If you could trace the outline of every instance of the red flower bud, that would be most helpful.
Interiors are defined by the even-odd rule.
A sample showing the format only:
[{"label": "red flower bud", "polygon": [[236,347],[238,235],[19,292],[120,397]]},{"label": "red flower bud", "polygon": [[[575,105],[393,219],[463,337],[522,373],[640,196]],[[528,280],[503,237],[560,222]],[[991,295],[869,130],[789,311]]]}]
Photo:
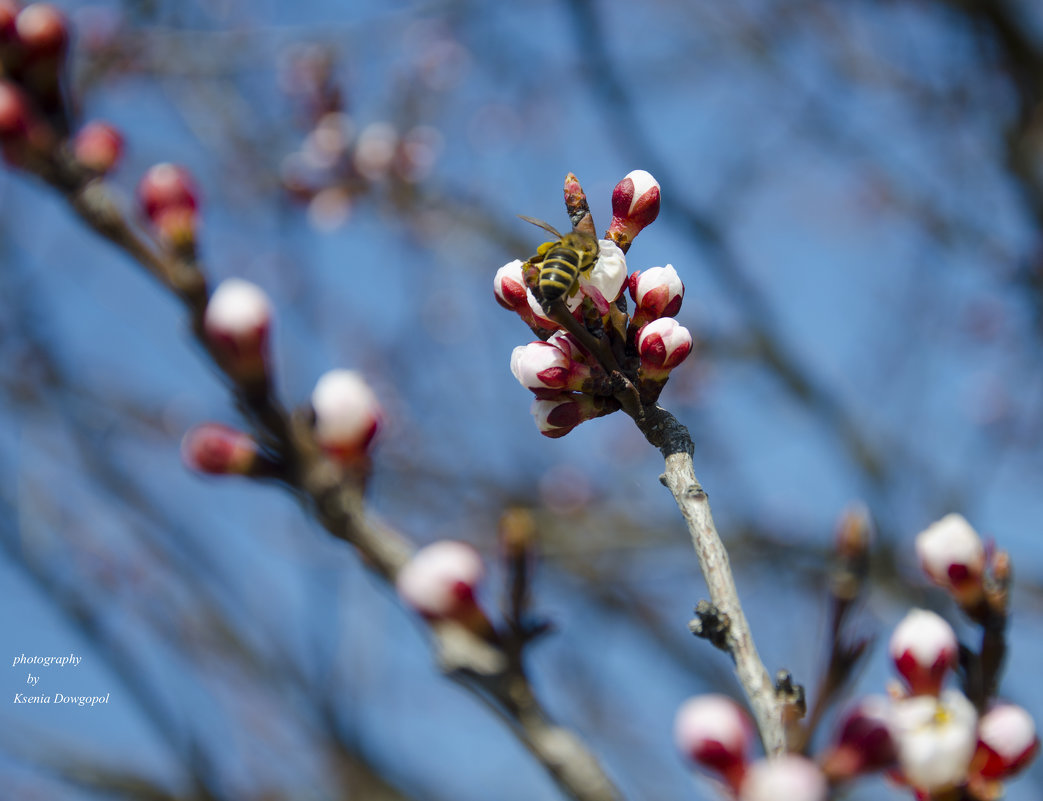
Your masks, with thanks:
[{"label": "red flower bud", "polygon": [[265,293],[254,284],[237,278],[230,278],[221,283],[210,298],[204,314],[204,330],[221,364],[234,377],[242,381],[261,382],[267,378],[268,344],[271,316],[271,305]]},{"label": "red flower bud", "polygon": [[54,6],[46,3],[34,3],[22,9],[15,21],[17,37],[29,59],[58,56],[64,54],[68,44],[68,27],[63,13]]},{"label": "red flower bud", "polygon": [[108,173],[118,164],[123,152],[123,137],[115,127],[102,121],[92,121],[83,127],[76,135],[73,142],[73,152],[76,159],[84,167],[100,174]]},{"label": "red flower bud", "polygon": [[161,215],[174,210],[182,210],[195,214],[198,202],[197,193],[194,181],[188,171],[182,167],[167,163],[161,163],[150,168],[143,177],[138,188],[139,200],[145,215],[155,224]]},{"label": "red flower bud", "polygon": [[650,174],[643,170],[635,170],[628,174],[614,189],[612,199],[613,217],[607,233],[607,238],[612,239],[625,251],[640,231],[655,220],[658,215],[660,207],[660,186]]},{"label": "red flower bud", "polygon": [[972,762],[972,771],[987,779],[1002,780],[1014,775],[1028,765],[1039,751],[1039,742],[1032,717],[1022,708],[1012,704],[1001,703],[989,710],[979,721],[977,750]]},{"label": "red flower bud", "polygon": [[739,705],[726,696],[710,694],[690,698],[678,709],[674,725],[674,737],[677,747],[685,757],[706,770],[719,774],[734,792],[738,791],[747,770],[748,753],[753,737],[753,727],[747,715]]},{"label": "red flower bud", "polygon": [[235,474],[246,475],[251,474],[258,461],[258,450],[256,442],[245,433],[231,427],[215,423],[207,423],[195,427],[188,431],[182,441],[182,457],[186,465],[199,472],[210,474]]},{"label": "red flower bud", "polygon": [[914,609],[908,613],[896,628],[890,642],[890,654],[898,671],[906,681],[913,695],[929,694],[937,696],[948,672],[957,665],[958,645],[955,633],[950,625],[936,613],[920,609]]}]

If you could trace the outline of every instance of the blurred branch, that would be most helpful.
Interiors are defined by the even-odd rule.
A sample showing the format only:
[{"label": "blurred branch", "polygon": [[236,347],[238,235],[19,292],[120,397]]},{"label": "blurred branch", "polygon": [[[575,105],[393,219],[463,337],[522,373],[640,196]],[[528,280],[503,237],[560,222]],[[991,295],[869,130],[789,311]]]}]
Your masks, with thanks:
[{"label": "blurred branch", "polygon": [[[301,500],[330,534],[351,544],[374,572],[391,585],[416,548],[403,535],[365,513],[361,488],[322,454],[306,420],[289,416],[264,379],[263,386],[225,373],[239,409],[255,430],[255,435],[282,465],[281,481]],[[433,624],[429,626],[443,671],[499,712],[511,725],[511,729],[546,768],[566,794],[579,801],[611,801],[621,797],[594,758],[575,734],[553,723],[537,699],[519,661],[506,658],[500,647],[457,625]],[[56,148],[23,165],[61,193],[88,226],[128,254],[182,301],[191,317],[194,336],[217,364],[221,364],[202,326],[208,298],[206,280],[191,252],[173,253],[153,247],[130,227],[102,184],[79,166],[64,150]]]}]

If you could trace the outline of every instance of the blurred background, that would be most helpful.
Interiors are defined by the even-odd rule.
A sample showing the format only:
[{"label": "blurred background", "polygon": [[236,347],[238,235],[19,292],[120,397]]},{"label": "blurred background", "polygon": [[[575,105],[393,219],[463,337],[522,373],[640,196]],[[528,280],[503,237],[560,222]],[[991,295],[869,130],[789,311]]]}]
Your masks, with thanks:
[{"label": "blurred background", "polygon": [[[305,403],[317,377],[334,366],[363,370],[388,410],[369,494],[371,508],[420,543],[446,537],[470,540],[495,564],[497,519],[513,505],[532,510],[542,545],[533,606],[557,628],[529,652],[533,681],[554,716],[584,735],[629,799],[716,798],[676,755],[670,732],[677,704],[699,691],[739,692],[726,656],[686,632],[693,605],[707,594],[678,511],[657,480],[663,461],[623,414],[590,422],[558,441],[540,437],[528,412],[531,396],[509,373],[509,352],[533,336],[492,298],[492,276],[502,263],[530,255],[543,236],[515,214],[567,224],[560,187],[569,170],[584,183],[599,230],[608,226],[611,188],[631,169],[649,169],[662,185],[662,213],[628,253],[630,270],[672,263],[687,286],[679,320],[693,331],[699,351],[674,373],[661,402],[692,430],[697,473],[710,495],[763,660],[814,689],[824,667],[829,554],[838,517],[851,502],[864,501],[876,522],[872,589],[855,628],[877,639],[854,693],[881,693],[890,676],[885,639],[911,604],[936,608],[963,626],[940,592],[925,587],[911,545],[917,531],[952,510],[1012,553],[1015,569],[1011,646],[1001,693],[1041,717],[1043,642],[1043,492],[1043,12],[1016,0],[740,0],[729,2],[538,0],[528,3],[127,0],[61,4],[76,26],[71,78],[81,119],[108,119],[125,133],[129,151],[111,182],[130,210],[140,174],[160,160],[186,164],[202,186],[202,255],[213,283],[237,275],[261,285],[274,300],[277,384],[288,406]],[[189,334],[179,306],[126,257],[88,232],[46,187],[5,169],[0,176],[0,657],[78,654],[80,666],[35,668],[41,693],[112,694],[107,707],[0,706],[0,781],[10,799],[560,799],[558,790],[501,723],[436,671],[422,630],[344,544],[332,540],[277,488],[192,475],[180,463],[179,439],[191,424],[239,422],[226,391]],[[1013,801],[1040,798],[1040,763],[1008,789]],[[854,787],[850,799],[903,798],[874,779]],[[3,693],[25,692],[25,667],[4,667]],[[485,601],[496,608],[503,586],[494,566]]]}]

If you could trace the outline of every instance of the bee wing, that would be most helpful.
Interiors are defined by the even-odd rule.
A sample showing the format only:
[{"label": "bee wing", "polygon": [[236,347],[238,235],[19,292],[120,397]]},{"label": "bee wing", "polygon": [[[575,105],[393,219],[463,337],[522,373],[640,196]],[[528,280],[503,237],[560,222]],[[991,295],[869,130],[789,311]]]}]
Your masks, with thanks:
[{"label": "bee wing", "polygon": [[524,215],[518,215],[519,218],[525,221],[544,229],[555,237],[560,240],[563,236],[549,224],[541,220]]}]

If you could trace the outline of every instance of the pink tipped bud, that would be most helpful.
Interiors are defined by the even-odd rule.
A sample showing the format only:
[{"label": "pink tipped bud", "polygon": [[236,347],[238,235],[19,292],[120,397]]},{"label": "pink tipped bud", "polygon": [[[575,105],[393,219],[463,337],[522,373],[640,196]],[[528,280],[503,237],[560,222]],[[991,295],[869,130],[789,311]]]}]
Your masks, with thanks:
[{"label": "pink tipped bud", "polygon": [[654,221],[658,215],[660,207],[660,187],[651,174],[643,170],[635,170],[628,174],[614,189],[612,199],[613,216],[607,236],[618,244],[625,250],[641,230]]},{"label": "pink tipped bud", "polygon": [[594,396],[573,392],[563,392],[544,397],[540,397],[532,402],[532,415],[541,434],[552,439],[564,436],[581,423],[616,411],[619,407],[619,402],[615,398]]},{"label": "pink tipped bud", "polygon": [[684,286],[672,265],[664,267],[656,267],[632,274],[629,279],[629,291],[636,305],[634,316],[635,325],[639,327],[650,321],[663,317],[674,317],[680,309],[684,293]]},{"label": "pink tipped bud", "polygon": [[107,123],[99,121],[92,121],[83,127],[77,134],[73,142],[73,150],[76,160],[86,168],[100,174],[108,173],[118,164],[123,152],[123,138],[117,129]]},{"label": "pink tipped bud", "polygon": [[821,801],[826,801],[828,789],[826,779],[815,763],[804,757],[793,754],[787,754],[770,760],[760,760],[752,764],[742,785],[739,797],[740,801]]},{"label": "pink tipped bud", "polygon": [[906,681],[913,695],[937,695],[949,670],[957,665],[958,645],[955,633],[950,625],[936,613],[927,610],[915,609],[909,612],[896,628],[890,641],[890,654],[898,671]]},{"label": "pink tipped bud", "polygon": [[977,749],[972,764],[972,771],[989,780],[1003,780],[1019,772],[1033,760],[1039,750],[1039,742],[1033,720],[1026,710],[1016,705],[1001,703],[989,710],[979,721]]},{"label": "pink tipped bud", "polygon": [[894,764],[897,754],[889,723],[890,701],[882,697],[870,697],[863,700],[845,716],[841,723],[835,743],[826,752],[822,760],[823,770],[832,781],[844,781],[861,774],[886,769]]},{"label": "pink tipped bud", "polygon": [[528,308],[528,290],[525,283],[522,268],[523,263],[519,260],[515,260],[505,265],[498,270],[494,278],[494,291],[498,303],[505,308],[516,311],[520,309]]},{"label": "pink tipped bud", "polygon": [[737,792],[746,772],[748,753],[753,737],[753,727],[747,715],[739,705],[726,696],[711,694],[689,698],[677,711],[674,726],[674,740],[681,753],[702,768],[720,775],[733,791]]},{"label": "pink tipped bud", "polygon": [[902,778],[925,797],[940,797],[941,793],[964,784],[977,740],[977,714],[972,703],[961,692],[949,690],[938,696],[916,696],[896,701],[892,706],[890,720],[897,748]]},{"label": "pink tipped bud", "polygon": [[34,3],[21,10],[15,22],[17,36],[28,58],[61,56],[67,48],[69,35],[68,28],[64,14],[54,6],[44,3]]},{"label": "pink tipped bud", "polygon": [[515,260],[499,268],[494,279],[494,291],[498,303],[505,308],[515,311],[530,328],[550,330],[558,328],[558,324],[550,320],[531,291],[526,286],[523,271],[523,262]]},{"label": "pink tipped bud", "polygon": [[511,362],[511,371],[523,386],[536,392],[547,390],[566,390],[583,391],[591,388],[592,374],[590,368],[581,362],[572,359],[569,351],[550,342],[534,342],[527,345],[516,347],[512,353]]},{"label": "pink tipped bud", "polygon": [[665,379],[669,371],[684,361],[692,350],[693,344],[691,333],[673,318],[665,317],[653,321],[644,326],[638,334],[637,343],[641,361],[641,369],[644,377]]},{"label": "pink tipped bud", "polygon": [[253,473],[258,461],[258,450],[256,442],[245,433],[233,428],[215,423],[208,423],[194,427],[187,432],[182,442],[182,458],[186,465],[192,469],[206,474],[232,474],[247,475]]},{"label": "pink tipped bud", "polygon": [[315,436],[318,443],[338,462],[345,465],[351,465],[365,459],[367,450],[379,428],[383,414],[378,399],[359,373],[350,370],[338,369],[327,372],[319,379],[310,399],[315,415]]},{"label": "pink tipped bud", "polygon": [[981,601],[984,592],[982,578],[986,559],[985,548],[978,534],[963,517],[957,514],[950,514],[928,527],[916,537],[916,550],[923,569],[932,582],[949,590],[960,605],[966,608],[973,607]]},{"label": "pink tipped bud", "polygon": [[471,545],[459,541],[442,540],[421,548],[399,572],[396,581],[396,588],[402,600],[422,615],[430,619],[453,619],[468,625],[485,619],[476,605],[475,592],[485,572],[480,555]]},{"label": "pink tipped bud", "polygon": [[230,278],[221,283],[210,298],[204,316],[204,330],[221,364],[229,374],[240,380],[254,382],[265,380],[267,376],[268,344],[271,316],[271,306],[267,296],[259,287],[242,279]]},{"label": "pink tipped bud", "polygon": [[174,211],[189,212],[194,218],[198,203],[198,196],[194,180],[185,168],[168,163],[153,165],[145,174],[138,186],[139,201],[145,214],[154,224],[158,224],[161,216]]}]

